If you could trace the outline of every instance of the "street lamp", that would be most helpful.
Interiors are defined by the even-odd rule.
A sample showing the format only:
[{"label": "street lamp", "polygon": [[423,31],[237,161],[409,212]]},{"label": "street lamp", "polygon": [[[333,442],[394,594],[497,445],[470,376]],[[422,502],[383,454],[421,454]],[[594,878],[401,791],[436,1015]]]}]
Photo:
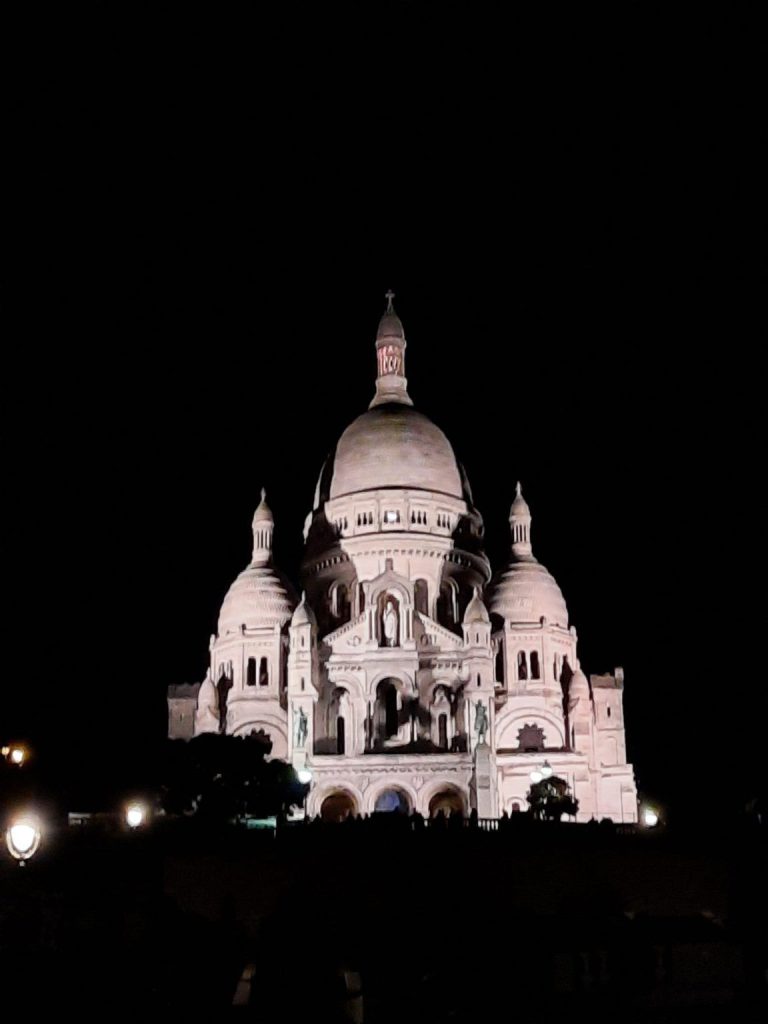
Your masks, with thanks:
[{"label": "street lamp", "polygon": [[655,828],[659,823],[660,817],[657,811],[653,808],[649,806],[645,806],[642,811],[642,823],[647,828]]},{"label": "street lamp", "polygon": [[146,818],[146,808],[142,805],[138,803],[133,803],[127,806],[125,813],[125,820],[127,825],[132,829],[136,829],[144,823]]},{"label": "street lamp", "polygon": [[37,852],[41,838],[41,830],[37,819],[29,815],[25,815],[13,820],[6,832],[6,843],[12,856],[19,861],[21,866]]},{"label": "street lamp", "polygon": [[551,777],[553,773],[553,770],[549,762],[545,760],[540,768],[535,768],[531,771],[529,776],[532,782],[536,784]]}]

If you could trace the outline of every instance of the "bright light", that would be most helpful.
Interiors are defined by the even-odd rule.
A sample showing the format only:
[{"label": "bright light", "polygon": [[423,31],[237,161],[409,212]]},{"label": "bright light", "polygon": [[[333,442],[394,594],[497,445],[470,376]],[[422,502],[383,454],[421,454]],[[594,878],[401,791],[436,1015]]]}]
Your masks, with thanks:
[{"label": "bright light", "polygon": [[19,747],[15,747],[10,750],[10,759],[13,764],[20,765],[22,764],[25,758],[25,752],[23,748]]},{"label": "bright light", "polygon": [[658,825],[659,821],[659,815],[653,808],[645,808],[643,811],[643,823],[645,827],[652,828]]},{"label": "bright light", "polygon": [[542,772],[538,770],[533,770],[530,774],[530,778],[533,783],[537,783],[541,782],[544,777]]},{"label": "bright light", "polygon": [[542,766],[541,773],[544,778],[549,778],[553,773],[553,769],[546,760]]},{"label": "bright light", "polygon": [[126,810],[125,819],[129,827],[136,828],[144,822],[146,814],[145,808],[139,804],[131,804]]},{"label": "bright light", "polygon": [[384,518],[385,522],[390,523],[396,523],[399,518],[398,513],[394,511],[385,511]]},{"label": "bright light", "polygon": [[41,834],[39,826],[35,819],[26,816],[13,821],[6,833],[6,841],[9,851],[15,858],[23,861],[34,855],[39,845]]},{"label": "bright light", "polygon": [[303,784],[307,784],[311,782],[312,776],[312,772],[305,768],[298,770],[297,775],[298,781]]}]

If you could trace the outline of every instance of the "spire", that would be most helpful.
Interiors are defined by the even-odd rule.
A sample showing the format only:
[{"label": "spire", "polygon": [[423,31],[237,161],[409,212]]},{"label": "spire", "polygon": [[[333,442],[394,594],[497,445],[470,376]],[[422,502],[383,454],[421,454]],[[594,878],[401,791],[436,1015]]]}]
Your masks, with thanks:
[{"label": "spire", "polygon": [[516,495],[511,506],[509,518],[512,540],[512,553],[515,558],[522,561],[535,561],[532,553],[531,538],[531,526],[532,518],[528,504],[523,497],[521,485],[518,480],[516,487]]},{"label": "spire", "polygon": [[390,289],[386,294],[387,306],[378,326],[376,342],[378,373],[376,384],[376,393],[368,408],[387,403],[413,404],[407,392],[407,383],[404,364],[406,342],[402,324],[395,311],[393,303],[394,293]]},{"label": "spire", "polygon": [[252,526],[254,538],[252,564],[265,565],[271,561],[272,549],[272,537],[274,529],[274,519],[271,511],[266,502],[266,493],[264,488],[261,488],[261,500],[254,514]]}]

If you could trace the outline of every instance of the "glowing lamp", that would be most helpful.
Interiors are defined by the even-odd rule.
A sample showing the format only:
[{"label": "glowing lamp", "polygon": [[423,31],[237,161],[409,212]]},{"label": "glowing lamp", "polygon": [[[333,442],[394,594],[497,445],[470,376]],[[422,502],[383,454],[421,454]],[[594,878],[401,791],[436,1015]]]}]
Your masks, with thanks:
[{"label": "glowing lamp", "polygon": [[537,769],[530,772],[530,778],[533,783],[537,783],[541,782],[544,777],[543,773]]},{"label": "glowing lamp", "polygon": [[549,763],[545,761],[541,769],[541,773],[542,777],[546,779],[552,776],[553,770]]},{"label": "glowing lamp", "polygon": [[12,763],[16,765],[20,765],[24,762],[25,756],[25,752],[23,748],[19,747],[15,747],[10,749],[9,757]]},{"label": "glowing lamp", "polygon": [[133,829],[137,828],[144,823],[146,815],[146,810],[141,804],[132,804],[127,807],[125,814],[125,819],[128,826]]},{"label": "glowing lamp", "polygon": [[394,511],[386,511],[384,515],[384,519],[386,523],[396,523],[398,520],[398,513]]},{"label": "glowing lamp", "polygon": [[6,832],[6,842],[11,855],[22,863],[33,856],[39,847],[41,836],[39,824],[35,819],[29,816],[24,816],[13,821]]},{"label": "glowing lamp", "polygon": [[648,828],[653,828],[657,826],[659,822],[659,814],[652,808],[648,807],[643,810],[642,818],[644,826]]},{"label": "glowing lamp", "polygon": [[311,782],[312,776],[312,772],[305,768],[298,770],[297,775],[298,781],[303,784],[307,784]]}]

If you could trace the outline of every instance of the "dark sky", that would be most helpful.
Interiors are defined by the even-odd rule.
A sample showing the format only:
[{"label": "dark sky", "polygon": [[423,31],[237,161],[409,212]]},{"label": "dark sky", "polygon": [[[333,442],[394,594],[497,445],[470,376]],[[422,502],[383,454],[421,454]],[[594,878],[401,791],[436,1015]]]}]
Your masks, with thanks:
[{"label": "dark sky", "polygon": [[347,423],[366,408],[373,390],[375,328],[390,286],[407,332],[410,395],[447,433],[468,471],[496,569],[506,558],[508,507],[519,477],[533,510],[535,550],[565,591],[587,672],[625,667],[628,744],[642,789],[683,810],[749,792],[758,770],[762,690],[759,589],[762,571],[761,349],[765,333],[765,200],[758,36],[739,10],[683,12],[637,3],[509,16],[448,4],[284,6],[280,17],[258,13],[95,9],[80,21],[39,26],[31,59],[16,82],[7,153],[5,309],[11,313],[3,379],[7,533],[5,733],[27,735],[65,775],[138,771],[165,730],[165,686],[201,678],[221,598],[250,555],[250,517],[263,484],[276,515],[276,559],[294,578],[301,555],[301,530],[323,459]]}]

